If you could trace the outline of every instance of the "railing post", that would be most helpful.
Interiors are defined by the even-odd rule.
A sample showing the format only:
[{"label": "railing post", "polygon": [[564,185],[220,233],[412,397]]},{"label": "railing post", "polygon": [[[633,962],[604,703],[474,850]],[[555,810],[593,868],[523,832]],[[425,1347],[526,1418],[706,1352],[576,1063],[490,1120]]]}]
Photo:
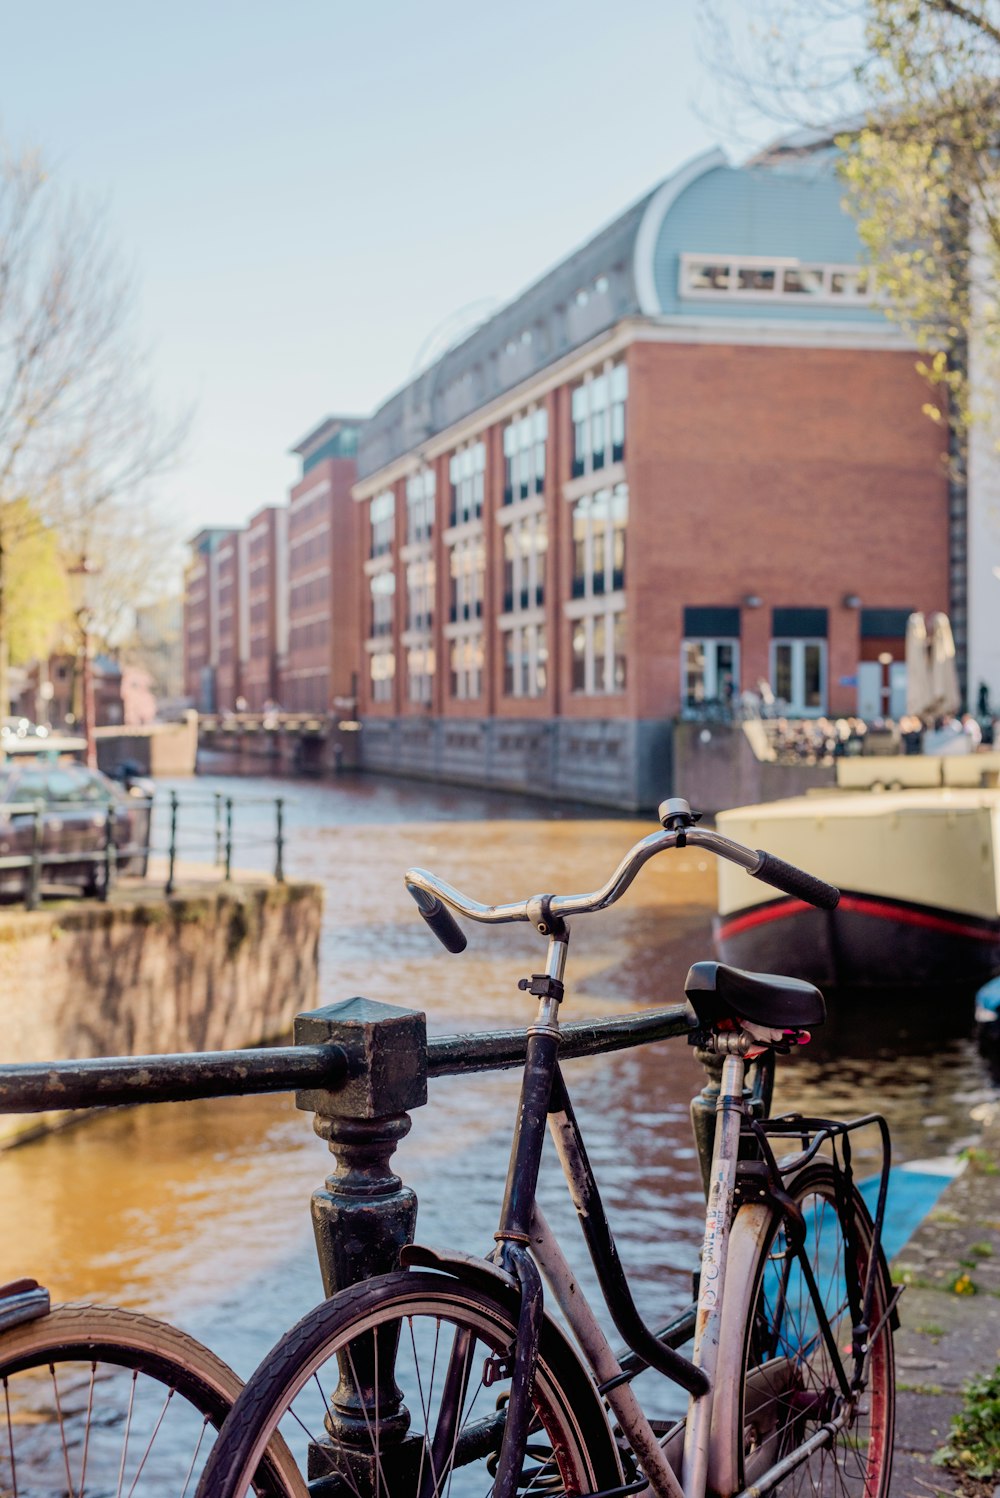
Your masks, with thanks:
[{"label": "railing post", "polygon": [[178,810],[178,797],[177,792],[172,790],[170,794],[170,825],[168,855],[168,874],[165,891],[168,896],[173,894],[175,885],[176,845]]},{"label": "railing post", "polygon": [[215,843],[214,864],[219,865],[222,861],[223,834],[222,825],[222,804],[223,798],[221,792],[215,790],[213,794],[214,808],[214,839]]},{"label": "railing post", "polygon": [[279,883],[284,882],[283,856],[284,852],[284,831],[283,798],[278,797],[276,801],[276,840],[275,863],[275,880]]},{"label": "railing post", "polygon": [[232,862],[233,801],[231,797],[227,797],[225,801],[225,838],[224,861],[224,877],[227,883],[231,880]]},{"label": "railing post", "polygon": [[104,878],[100,898],[104,903],[109,899],[114,877],[116,865],[116,849],[114,837],[115,823],[115,809],[113,803],[109,803],[106,809],[105,820],[104,857]]},{"label": "railing post", "polygon": [[[318,1089],[297,1093],[296,1106],[315,1113],[314,1128],[336,1157],[336,1170],[312,1197],[312,1217],[324,1289],[328,1296],[363,1279],[397,1268],[400,1248],[413,1240],[418,1198],[390,1168],[389,1159],[411,1125],[409,1110],[426,1102],[426,1027],[424,1014],[360,997],[297,1016],[294,1033],[297,1044],[338,1044],[350,1057],[350,1080],[338,1092]],[[350,1368],[345,1357],[326,1423],[339,1448],[347,1453],[356,1478],[367,1479],[375,1492],[375,1476],[392,1491],[391,1471],[409,1492],[419,1466],[422,1440],[407,1436],[409,1418],[393,1376],[397,1329],[389,1327],[377,1337],[353,1344]],[[308,1479],[330,1472],[330,1459],[314,1448],[310,1453]],[[373,1436],[381,1467],[377,1475],[360,1448],[371,1451]]]},{"label": "railing post", "polygon": [[26,897],[26,909],[35,911],[39,902],[41,865],[40,860],[42,837],[42,827],[43,807],[41,803],[36,803],[32,819],[32,832],[31,859]]}]

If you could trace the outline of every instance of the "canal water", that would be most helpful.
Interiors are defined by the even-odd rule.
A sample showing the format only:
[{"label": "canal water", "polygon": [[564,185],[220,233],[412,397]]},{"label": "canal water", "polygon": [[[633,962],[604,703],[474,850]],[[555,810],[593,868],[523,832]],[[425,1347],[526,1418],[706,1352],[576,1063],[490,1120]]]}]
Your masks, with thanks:
[{"label": "canal water", "polygon": [[[115,1111],[0,1156],[0,1221],[17,1227],[0,1238],[0,1280],[34,1274],[60,1299],[83,1298],[138,1307],[187,1327],[246,1374],[285,1328],[321,1296],[308,1215],[309,1194],[328,1170],[329,1153],[288,1096],[145,1107]],[[432,1032],[497,1028],[526,1021],[535,1003],[517,990],[517,979],[537,969],[545,946],[524,927],[470,929],[467,952],[449,956],[420,921],[401,881],[406,867],[422,864],[477,898],[490,902],[597,887],[651,823],[486,794],[345,776],[334,784],[205,776],[182,784],[181,851],[200,858],[214,835],[212,792],[259,800],[235,805],[235,865],[267,866],[276,795],[285,796],[288,874],[321,882],[327,897],[321,948],[321,1002],[361,995],[424,1009]],[[705,1076],[682,1039],[615,1055],[567,1063],[567,1076],[622,1255],[645,1315],[663,1320],[686,1300],[697,1252],[702,1195],[688,1121],[688,1103]],[[898,1161],[951,1154],[976,1134],[976,1115],[997,1093],[971,1039],[972,1005],[917,992],[886,998],[839,996],[814,1044],[780,1064],[776,1107],[818,1113],[881,1109],[889,1116]],[[617,907],[574,923],[564,1016],[578,1019],[680,1000],[688,964],[712,955],[710,931],[716,879],[710,858],[686,849],[652,861]],[[518,1084],[514,1073],[435,1081],[396,1157],[399,1172],[419,1195],[418,1240],[484,1254],[492,1245]],[[545,1209],[577,1263],[582,1249],[557,1167],[549,1159],[541,1183]],[[860,1171],[874,1167],[874,1141],[862,1140]]]}]

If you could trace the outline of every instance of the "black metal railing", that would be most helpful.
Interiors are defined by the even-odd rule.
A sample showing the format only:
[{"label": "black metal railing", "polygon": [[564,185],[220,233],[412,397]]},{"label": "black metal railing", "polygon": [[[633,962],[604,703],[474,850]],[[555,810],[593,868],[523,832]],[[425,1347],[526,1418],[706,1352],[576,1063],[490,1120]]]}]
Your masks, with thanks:
[{"label": "black metal railing", "polygon": [[[233,797],[217,791],[209,797],[184,798],[173,790],[168,794],[166,839],[154,838],[153,798],[129,796],[125,802],[95,803],[37,801],[0,804],[0,842],[24,841],[23,851],[0,854],[0,893],[19,895],[28,911],[38,909],[44,883],[57,886],[70,882],[106,902],[121,872],[146,876],[151,855],[164,855],[167,867],[165,894],[174,894],[179,861],[198,855],[219,870],[219,880],[231,881],[235,857],[268,849],[266,863],[278,883],[283,882],[286,841],[285,798]],[[236,817],[249,806],[273,806],[273,821],[267,831],[239,825]],[[121,817],[129,814],[129,835],[122,841]],[[60,871],[73,874],[73,880],[59,879]]]},{"label": "black metal railing", "polygon": [[[312,1195],[312,1217],[323,1285],[327,1295],[399,1266],[401,1250],[414,1239],[417,1213],[417,1194],[401,1182],[390,1161],[399,1141],[410,1131],[412,1110],[427,1103],[428,1081],[439,1077],[505,1069],[525,1062],[527,1029],[428,1037],[423,1013],[359,997],[297,1016],[293,1044],[257,1050],[135,1057],[114,1057],[0,1066],[0,1113],[27,1114],[138,1103],[165,1102],[295,1090],[297,1107],[314,1114],[314,1130],[326,1140],[339,1166]],[[679,1005],[562,1025],[561,1059],[594,1056],[687,1034],[694,1019],[688,1005]],[[698,1157],[709,1160],[719,1085],[713,1072],[691,1106]],[[368,1412],[371,1422],[379,1422],[378,1406]]]},{"label": "black metal railing", "polygon": [[[337,1156],[343,1144],[351,1153],[350,1189],[343,1191],[336,1173],[313,1196],[313,1213],[320,1267],[327,1293],[398,1265],[399,1250],[413,1238],[417,1197],[401,1185],[388,1160],[400,1139],[410,1130],[410,1110],[426,1103],[428,1079],[504,1069],[524,1064],[527,1029],[428,1037],[423,1013],[358,997],[297,1016],[293,1045],[248,1050],[0,1065],[0,1113],[25,1114],[295,1090],[297,1107],[317,1115],[313,1126]],[[693,1020],[687,1005],[564,1024],[560,1051],[563,1058],[594,1056],[687,1033]],[[704,1117],[714,1119],[715,1094],[710,1083],[705,1090]],[[412,1210],[400,1212],[401,1194],[412,1202]],[[364,1221],[364,1231],[356,1230],[359,1212]]]}]

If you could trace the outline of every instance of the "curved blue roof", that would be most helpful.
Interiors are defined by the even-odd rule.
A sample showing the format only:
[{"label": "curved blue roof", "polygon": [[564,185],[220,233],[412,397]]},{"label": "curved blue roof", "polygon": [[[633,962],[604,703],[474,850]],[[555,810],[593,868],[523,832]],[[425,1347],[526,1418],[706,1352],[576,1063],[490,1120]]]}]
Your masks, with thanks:
[{"label": "curved blue roof", "polygon": [[758,300],[744,301],[732,296],[680,297],[679,290],[680,254],[789,258],[809,262],[855,265],[862,262],[863,250],[853,220],[843,205],[843,188],[828,156],[822,164],[810,159],[797,168],[756,165],[739,168],[716,166],[699,176],[680,193],[663,218],[653,251],[653,275],[660,314],[784,320],[839,320],[885,322],[879,309],[855,303],[810,305],[807,297],[792,302],[776,298],[773,305]]},{"label": "curved blue roof", "polygon": [[680,256],[685,253],[724,259],[743,256],[849,266],[863,262],[862,248],[836,173],[837,152],[827,135],[781,142],[739,168],[729,165],[721,151],[707,152],[675,172],[383,403],[361,430],[358,447],[358,476],[368,476],[507,391],[525,383],[550,364],[628,317],[757,322],[887,325],[882,311],[855,298],[718,294],[679,296]]}]

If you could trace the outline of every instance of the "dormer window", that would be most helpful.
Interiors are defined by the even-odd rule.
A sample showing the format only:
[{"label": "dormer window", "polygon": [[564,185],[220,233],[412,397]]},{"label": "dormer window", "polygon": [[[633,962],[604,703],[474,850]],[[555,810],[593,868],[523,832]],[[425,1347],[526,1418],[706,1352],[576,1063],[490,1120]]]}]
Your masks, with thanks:
[{"label": "dormer window", "polygon": [[720,256],[685,253],[680,256],[679,294],[682,299],[713,300],[719,299],[773,301],[777,299],[802,302],[806,299],[834,305],[871,303],[872,299],[868,272],[859,266],[815,262],[804,262],[790,258],[739,256]]}]

